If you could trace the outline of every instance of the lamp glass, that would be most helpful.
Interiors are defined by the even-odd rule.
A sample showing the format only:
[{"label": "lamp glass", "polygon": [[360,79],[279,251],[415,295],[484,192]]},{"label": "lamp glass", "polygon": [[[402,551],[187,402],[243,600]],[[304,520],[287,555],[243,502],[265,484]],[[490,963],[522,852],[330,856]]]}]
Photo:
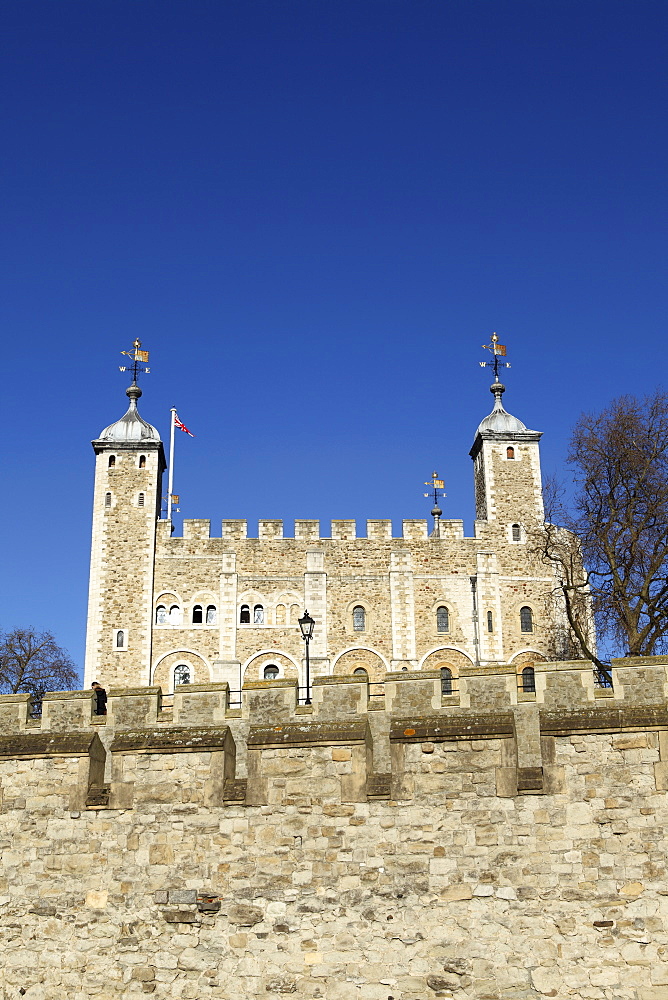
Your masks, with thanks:
[{"label": "lamp glass", "polygon": [[308,611],[305,611],[304,616],[298,620],[303,639],[310,639],[312,636],[315,622],[314,619],[309,616]]}]

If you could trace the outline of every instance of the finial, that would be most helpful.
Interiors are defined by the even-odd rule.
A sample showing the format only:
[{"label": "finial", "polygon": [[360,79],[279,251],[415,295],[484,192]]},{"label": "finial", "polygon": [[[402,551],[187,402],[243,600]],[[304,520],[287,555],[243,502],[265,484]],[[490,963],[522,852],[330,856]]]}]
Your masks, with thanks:
[{"label": "finial", "polygon": [[[136,400],[142,394],[137,385],[137,378],[140,373],[150,373],[150,367],[141,368],[139,364],[148,362],[149,358],[149,352],[141,349],[141,340],[135,339],[132,350],[128,351],[121,351],[121,354],[129,357],[133,361],[132,365],[118,366],[121,372],[131,371],[133,376],[133,381],[131,387],[127,390],[127,394],[136,404]],[[137,394],[133,391],[138,390]]]},{"label": "finial", "polygon": [[494,382],[491,387],[490,390],[495,396],[499,405],[505,386],[499,381],[499,367],[511,368],[510,364],[506,362],[500,362],[498,358],[506,356],[506,346],[499,343],[497,333],[493,332],[490,345],[482,345],[484,349],[491,350],[493,357],[493,361],[488,361],[478,362],[482,368],[490,367],[494,369]]},{"label": "finial", "polygon": [[439,496],[445,497],[444,486],[444,480],[438,478],[438,474],[435,470],[432,475],[432,481],[425,481],[425,485],[431,487],[430,491],[424,494],[425,497],[432,497],[434,502],[431,514],[434,519],[434,527],[432,533],[432,537],[440,537],[440,519],[442,515],[442,511],[438,504]]}]

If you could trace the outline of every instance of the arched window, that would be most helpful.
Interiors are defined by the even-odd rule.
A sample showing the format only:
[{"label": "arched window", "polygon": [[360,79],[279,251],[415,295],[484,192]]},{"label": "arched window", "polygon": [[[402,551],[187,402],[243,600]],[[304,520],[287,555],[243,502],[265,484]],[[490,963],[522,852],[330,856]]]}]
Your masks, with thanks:
[{"label": "arched window", "polygon": [[264,610],[263,606],[260,604],[255,604],[253,611],[253,624],[264,624],[265,621]]},{"label": "arched window", "polygon": [[112,496],[111,492],[107,492],[105,495],[105,500],[104,504],[105,508],[111,508],[112,504]]},{"label": "arched window", "polygon": [[273,680],[277,678],[279,674],[279,668],[275,665],[272,664],[265,666],[263,674],[264,679]]},{"label": "arched window", "polygon": [[511,446],[507,447],[506,455],[507,459],[512,460],[515,458],[515,452],[514,447]]},{"label": "arched window", "polygon": [[191,669],[189,665],[185,664],[178,664],[174,670],[174,687],[181,685],[187,685],[191,683]]},{"label": "arched window", "polygon": [[240,609],[239,624],[250,624],[250,608],[248,604],[243,604]]},{"label": "arched window", "polygon": [[138,498],[138,506],[140,507],[144,507],[145,503],[145,494],[142,492],[140,492]]},{"label": "arched window", "polygon": [[529,633],[533,632],[533,616],[531,608],[527,606],[525,606],[520,609],[520,617],[521,633]]},{"label": "arched window", "polygon": [[122,630],[118,630],[116,634],[116,649],[123,649],[125,645],[125,632]]},{"label": "arched window", "polygon": [[167,610],[164,605],[159,605],[156,609],[156,625],[164,625],[168,623],[168,619]]},{"label": "arched window", "polygon": [[194,605],[192,612],[192,624],[202,624],[203,620],[203,610],[201,605]]},{"label": "arched window", "polygon": [[512,541],[517,542],[521,541],[521,529],[519,523],[512,524]]},{"label": "arched window", "polygon": [[182,615],[180,607],[176,605],[170,606],[169,619],[169,623],[174,626],[179,626],[182,622]]},{"label": "arched window", "polygon": [[286,606],[282,604],[279,604],[276,609],[276,625],[282,625],[286,624]]},{"label": "arched window", "polygon": [[140,455],[138,465],[139,468],[145,468],[146,466],[146,456],[144,455]]},{"label": "arched window", "polygon": [[442,633],[447,633],[449,630],[449,613],[448,608],[444,606],[439,606],[436,614],[437,628],[437,632]]},{"label": "arched window", "polygon": [[453,691],[452,682],[452,671],[447,666],[440,669],[441,685],[441,694],[447,696],[452,695]]},{"label": "arched window", "polygon": [[522,690],[526,692],[535,692],[535,676],[534,667],[528,666],[522,670]]},{"label": "arched window", "polygon": [[205,620],[207,625],[215,625],[217,622],[217,610],[215,606],[209,605],[206,609],[206,618]]},{"label": "arched window", "polygon": [[353,630],[361,632],[365,630],[366,618],[366,613],[363,606],[358,605],[353,608],[352,616],[353,626]]},{"label": "arched window", "polygon": [[487,629],[489,633],[493,632],[493,614],[491,610],[487,612]]},{"label": "arched window", "polygon": [[114,455],[110,455],[108,461],[108,467],[111,468],[115,466],[116,462],[116,458]]},{"label": "arched window", "polygon": [[366,669],[362,667],[358,667],[353,670],[353,675],[359,676],[360,678],[364,677],[368,682],[368,674]]}]

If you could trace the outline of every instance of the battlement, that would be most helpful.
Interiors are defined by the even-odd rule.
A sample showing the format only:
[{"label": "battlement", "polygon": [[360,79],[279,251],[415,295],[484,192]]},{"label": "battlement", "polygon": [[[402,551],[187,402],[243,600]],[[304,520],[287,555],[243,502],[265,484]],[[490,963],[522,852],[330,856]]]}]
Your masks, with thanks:
[{"label": "battlement", "polygon": [[[294,523],[294,532],[292,536],[284,534],[284,523],[282,519],[259,519],[256,535],[249,534],[248,520],[242,519],[223,519],[219,536],[211,536],[211,519],[183,519],[183,539],[200,541],[216,537],[236,541],[255,538],[260,540],[333,541],[367,540],[376,542],[396,539],[413,540],[422,540],[430,537],[430,527],[427,519],[403,519],[401,535],[393,535],[393,524],[391,519],[370,519],[366,521],[366,536],[357,534],[357,523],[355,519],[335,519],[330,521],[330,534],[321,534],[320,520],[297,519]],[[440,537],[452,540],[464,538],[463,519],[440,519]],[[162,519],[158,524],[158,537],[162,541],[180,537],[171,534],[171,523]]]},{"label": "battlement", "polygon": [[[462,668],[444,692],[440,671],[389,672],[382,683],[372,685],[359,676],[315,677],[310,705],[300,702],[297,681],[288,679],[251,682],[241,692],[241,707],[231,701],[227,683],[183,685],[167,700],[158,686],[110,689],[107,716],[94,715],[94,697],[91,691],[53,692],[44,696],[41,719],[30,718],[30,696],[23,694],[0,696],[0,756],[42,757],[67,752],[67,742],[77,733],[97,731],[111,758],[132,752],[163,754],[215,751],[221,754],[216,786],[224,802],[226,785],[235,800],[257,805],[270,800],[270,774],[262,771],[262,752],[271,748],[348,747],[355,765],[341,786],[342,801],[366,801],[368,797],[411,798],[403,785],[403,747],[408,744],[499,740],[506,745],[502,765],[496,768],[496,795],[558,792],[561,779],[551,762],[550,737],[607,733],[654,732],[668,752],[668,657],[616,659],[612,665],[613,687],[598,687],[589,661],[562,661],[535,664],[535,691],[524,691],[513,665]],[[129,808],[128,790],[123,788],[122,767],[112,764],[113,778],[105,804],[110,808]],[[91,754],[91,767],[99,782],[101,743],[89,741],[83,749],[77,744],[76,756]],[[668,787],[668,766],[663,755],[656,768],[657,788]],[[93,783],[88,772],[81,772],[81,780]]]}]

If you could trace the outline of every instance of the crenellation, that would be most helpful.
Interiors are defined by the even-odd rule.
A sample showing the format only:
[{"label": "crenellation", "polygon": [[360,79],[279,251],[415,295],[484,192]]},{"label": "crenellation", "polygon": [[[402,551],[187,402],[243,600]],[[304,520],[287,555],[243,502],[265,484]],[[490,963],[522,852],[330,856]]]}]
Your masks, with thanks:
[{"label": "crenellation", "polygon": [[248,530],[248,524],[246,519],[222,519],[222,538],[226,540],[242,540],[247,538]]},{"label": "crenellation", "polygon": [[279,519],[260,519],[258,523],[258,538],[268,540],[283,539],[283,521]]}]

